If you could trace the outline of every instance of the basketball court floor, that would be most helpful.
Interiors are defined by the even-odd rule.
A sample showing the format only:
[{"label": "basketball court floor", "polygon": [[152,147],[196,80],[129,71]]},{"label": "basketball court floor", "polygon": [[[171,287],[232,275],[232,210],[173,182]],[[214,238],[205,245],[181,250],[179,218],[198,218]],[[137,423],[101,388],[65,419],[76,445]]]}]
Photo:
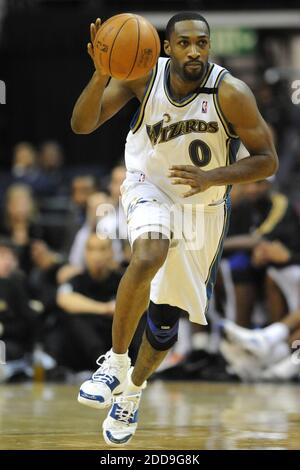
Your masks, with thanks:
[{"label": "basketball court floor", "polygon": [[[139,427],[135,437],[125,449],[157,450],[194,449],[198,450],[261,449],[300,449],[300,414],[299,385],[285,384],[235,384],[194,382],[155,382],[148,385],[143,395]],[[110,450],[102,439],[101,426],[107,412],[90,409],[77,403],[78,386],[69,385],[25,384],[0,386],[0,449],[23,449]]]}]

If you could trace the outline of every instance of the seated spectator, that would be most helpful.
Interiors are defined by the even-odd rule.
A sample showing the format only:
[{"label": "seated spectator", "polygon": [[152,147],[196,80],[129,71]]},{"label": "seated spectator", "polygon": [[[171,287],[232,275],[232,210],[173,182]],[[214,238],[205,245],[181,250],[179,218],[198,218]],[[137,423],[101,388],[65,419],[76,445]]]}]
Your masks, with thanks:
[{"label": "seated spectator", "polygon": [[23,183],[29,185],[33,190],[39,177],[39,169],[37,165],[37,154],[36,150],[33,145],[27,142],[20,142],[14,147],[13,152],[12,175],[15,181],[16,182]]},{"label": "seated spectator", "polygon": [[[234,206],[228,238],[225,240],[224,249],[231,271],[234,284],[236,308],[236,321],[239,326],[250,327],[253,308],[260,296],[264,296],[269,316],[271,321],[278,320],[284,316],[289,311],[300,307],[300,299],[298,285],[300,274],[299,251],[300,225],[298,216],[293,208],[284,195],[272,191],[272,183],[268,180],[242,185],[242,201]],[[294,286],[295,296],[287,295],[286,285]]]},{"label": "seated spectator", "polygon": [[99,233],[103,233],[110,237],[113,241],[113,247],[116,261],[125,265],[128,264],[131,254],[130,246],[128,241],[127,222],[121,200],[121,195],[120,188],[126,176],[126,167],[121,164],[113,168],[108,188],[111,201],[113,206],[111,211],[103,216],[97,224],[97,230]]},{"label": "seated spectator", "polygon": [[62,168],[64,159],[62,147],[56,141],[46,141],[41,145],[38,156],[38,163],[40,171],[40,176],[35,189],[39,196],[54,196],[64,192],[65,186],[63,179],[63,175]]},{"label": "seated spectator", "polygon": [[64,159],[63,155],[63,151],[61,147],[58,142],[52,141],[46,141],[41,145],[39,155],[39,160],[38,158],[40,168],[44,171],[51,174],[53,172],[59,171],[62,167]]},{"label": "seated spectator", "polygon": [[71,198],[72,210],[74,214],[75,220],[76,225],[77,223],[77,229],[81,227],[85,221],[87,205],[88,198],[94,193],[97,189],[96,181],[93,175],[78,175],[72,180],[71,187]]},{"label": "seated spectator", "polygon": [[93,369],[97,358],[111,348],[111,338],[112,318],[115,307],[115,299],[118,286],[121,276],[118,272],[114,271],[114,265],[112,243],[108,238],[100,240],[95,233],[89,235],[86,245],[85,257],[86,269],[80,274],[72,278],[66,283],[60,286],[57,293],[57,305],[65,312],[64,323],[65,342],[63,349],[63,365],[71,368],[76,371]]},{"label": "seated spectator", "polygon": [[[299,350],[294,350],[300,346],[300,310],[287,315],[281,322],[276,322],[265,328],[257,330],[251,330],[240,327],[228,320],[223,321],[223,325],[226,336],[231,343],[223,343],[222,350],[225,357],[233,367],[241,378],[247,379],[285,381],[296,377],[300,377],[300,363]],[[290,348],[294,349],[292,354]],[[235,347],[235,355],[233,350]]]},{"label": "seated spectator", "polygon": [[[119,165],[112,170],[110,182],[108,186],[109,192],[109,197],[103,192],[98,192],[91,195],[87,201],[87,210],[85,222],[75,236],[74,241],[70,249],[69,260],[70,265],[82,268],[84,267],[84,257],[85,245],[88,235],[93,231],[111,238],[115,260],[119,264],[127,262],[131,254],[129,244],[127,240],[127,226],[125,214],[120,199],[120,187],[126,176],[126,169],[123,165]],[[72,272],[71,268],[64,268],[62,272],[67,273]]]},{"label": "seated spectator", "polygon": [[22,183],[30,186],[35,196],[42,197],[52,196],[64,191],[65,187],[61,167],[63,163],[63,155],[62,150],[58,143],[49,141],[42,144],[39,154],[33,145],[27,142],[21,142],[15,146],[13,152],[12,177],[12,181],[16,183]]},{"label": "seated spectator", "polygon": [[68,214],[66,218],[66,232],[64,238],[64,252],[69,253],[72,247],[75,238],[78,232],[86,222],[87,206],[87,202],[90,196],[96,192],[97,192],[97,185],[95,177],[91,174],[81,174],[76,176],[72,180],[71,185],[70,204],[69,202]]},{"label": "seated spectator", "polygon": [[22,184],[14,184],[9,187],[5,196],[5,205],[2,226],[0,226],[0,234],[9,238],[16,247],[19,257],[20,267],[24,272],[28,274],[32,268],[31,251],[31,244],[33,240],[42,239],[44,234],[42,229],[38,221],[37,212],[30,187]]},{"label": "seated spectator", "polygon": [[83,269],[85,266],[85,251],[86,243],[88,238],[91,233],[96,233],[96,229],[97,223],[99,219],[97,215],[97,210],[101,205],[105,205],[110,204],[110,200],[107,195],[103,192],[97,192],[90,195],[86,203],[86,215],[85,222],[75,235],[74,241],[71,248],[69,256],[69,261],[70,265]]},{"label": "seated spectator", "polygon": [[29,280],[29,282],[33,298],[38,300],[42,303],[44,314],[51,313],[56,307],[56,295],[57,283],[56,276],[59,269],[65,264],[65,260],[62,255],[50,249],[44,241],[40,240],[37,240],[32,242],[31,252],[33,267]]},{"label": "seated spectator", "polygon": [[4,342],[6,353],[6,364],[0,366],[0,382],[8,379],[15,373],[23,372],[29,365],[29,360],[26,360],[26,356],[33,351],[36,329],[36,324],[35,315],[32,309],[30,308],[28,295],[24,286],[24,279],[22,275],[18,270],[18,260],[15,248],[9,240],[2,238],[0,241],[0,340]]}]

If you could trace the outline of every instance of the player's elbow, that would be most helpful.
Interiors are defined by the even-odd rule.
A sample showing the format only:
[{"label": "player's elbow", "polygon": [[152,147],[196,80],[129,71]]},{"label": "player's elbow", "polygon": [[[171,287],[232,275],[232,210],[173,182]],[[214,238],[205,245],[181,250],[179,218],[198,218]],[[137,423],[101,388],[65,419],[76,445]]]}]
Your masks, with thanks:
[{"label": "player's elbow", "polygon": [[71,121],[71,127],[72,131],[76,134],[90,134],[95,129],[91,129],[79,122],[72,116]]},{"label": "player's elbow", "polygon": [[279,167],[279,163],[278,158],[276,153],[273,154],[268,157],[268,173],[267,177],[271,176],[277,173]]}]

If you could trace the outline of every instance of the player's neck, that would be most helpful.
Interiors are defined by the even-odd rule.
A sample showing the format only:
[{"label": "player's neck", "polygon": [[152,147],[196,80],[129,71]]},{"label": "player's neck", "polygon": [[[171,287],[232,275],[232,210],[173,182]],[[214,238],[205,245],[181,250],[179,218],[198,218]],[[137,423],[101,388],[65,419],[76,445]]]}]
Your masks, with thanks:
[{"label": "player's neck", "polygon": [[171,94],[174,99],[179,99],[183,98],[196,90],[202,82],[205,75],[208,67],[208,62],[199,80],[190,82],[182,78],[173,68],[171,62],[170,66],[169,87]]}]

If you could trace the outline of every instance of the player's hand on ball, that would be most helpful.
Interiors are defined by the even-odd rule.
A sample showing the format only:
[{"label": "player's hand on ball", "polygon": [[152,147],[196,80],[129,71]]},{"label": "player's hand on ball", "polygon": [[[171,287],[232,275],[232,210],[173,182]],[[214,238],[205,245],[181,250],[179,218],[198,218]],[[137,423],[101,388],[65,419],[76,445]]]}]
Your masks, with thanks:
[{"label": "player's hand on ball", "polygon": [[95,60],[94,50],[94,46],[93,46],[96,35],[101,26],[101,19],[97,18],[95,22],[90,24],[90,37],[91,41],[87,45],[87,51],[89,55],[92,59],[96,70],[100,75],[105,75],[97,64]]},{"label": "player's hand on ball", "polygon": [[191,188],[188,192],[183,194],[183,197],[188,197],[206,190],[213,185],[213,181],[211,179],[208,171],[204,171],[199,168],[192,165],[175,165],[169,168],[169,175],[174,185],[181,184],[190,186]]}]

